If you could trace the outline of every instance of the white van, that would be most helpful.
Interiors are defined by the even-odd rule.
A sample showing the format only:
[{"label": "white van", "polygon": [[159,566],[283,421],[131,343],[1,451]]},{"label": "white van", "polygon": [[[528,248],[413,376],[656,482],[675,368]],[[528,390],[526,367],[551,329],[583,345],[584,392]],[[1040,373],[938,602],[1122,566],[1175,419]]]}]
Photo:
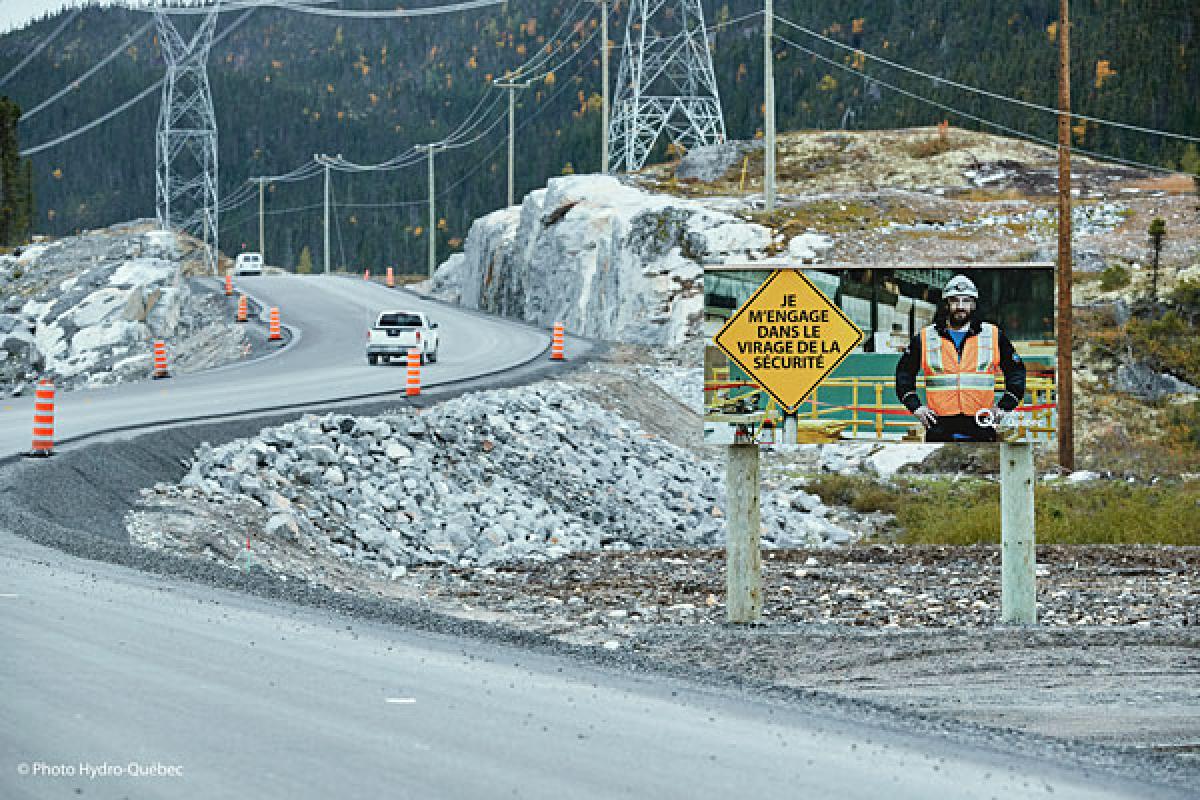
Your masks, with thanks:
[{"label": "white van", "polygon": [[256,252],[246,252],[238,255],[235,262],[235,274],[239,276],[248,275],[261,275],[263,272],[263,260],[261,254]]}]

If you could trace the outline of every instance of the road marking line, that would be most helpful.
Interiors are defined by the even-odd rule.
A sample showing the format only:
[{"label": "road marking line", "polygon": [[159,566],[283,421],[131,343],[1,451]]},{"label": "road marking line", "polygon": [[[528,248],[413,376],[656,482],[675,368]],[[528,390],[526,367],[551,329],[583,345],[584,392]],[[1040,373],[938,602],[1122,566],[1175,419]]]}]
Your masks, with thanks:
[{"label": "road marking line", "polygon": [[5,593],[0,593],[0,598],[9,599],[14,599],[19,598],[19,594]]},{"label": "road marking line", "polygon": [[411,697],[390,697],[385,699],[385,702],[389,704],[415,704],[416,699]]}]

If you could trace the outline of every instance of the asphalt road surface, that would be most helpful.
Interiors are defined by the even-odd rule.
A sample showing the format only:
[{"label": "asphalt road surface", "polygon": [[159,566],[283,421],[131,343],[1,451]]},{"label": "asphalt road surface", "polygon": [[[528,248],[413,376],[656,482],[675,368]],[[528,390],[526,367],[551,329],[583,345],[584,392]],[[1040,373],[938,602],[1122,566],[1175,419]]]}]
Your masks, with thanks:
[{"label": "asphalt road surface", "polygon": [[[550,333],[529,326],[454,309],[419,298],[416,294],[350,278],[321,276],[264,276],[239,279],[239,288],[266,308],[279,306],[283,323],[292,329],[293,341],[268,357],[162,381],[147,381],[100,389],[58,394],[55,403],[55,436],[59,442],[97,431],[169,420],[197,418],[320,402],[385,392],[404,393],[406,370],[398,365],[370,367],[365,359],[365,336],[381,309],[402,308],[425,311],[438,323],[441,344],[438,361],[422,369],[422,386],[432,388],[482,374],[499,373],[537,357],[548,348]],[[34,398],[28,396],[0,402],[0,458],[30,449]],[[573,339],[570,346],[581,355],[588,343]]]},{"label": "asphalt road surface", "polygon": [[1075,776],[1052,765],[747,699],[727,691],[705,690],[657,677],[637,677],[557,657],[468,640],[404,631],[77,559],[0,533],[0,658],[4,724],[0,731],[0,797],[273,798],[863,798],[1139,798],[1167,796],[1097,776]]}]

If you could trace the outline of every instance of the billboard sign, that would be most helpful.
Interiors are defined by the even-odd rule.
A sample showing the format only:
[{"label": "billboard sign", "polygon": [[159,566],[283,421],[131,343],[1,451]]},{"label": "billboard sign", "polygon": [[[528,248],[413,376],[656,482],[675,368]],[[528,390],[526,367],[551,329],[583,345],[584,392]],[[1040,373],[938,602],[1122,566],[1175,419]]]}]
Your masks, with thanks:
[{"label": "billboard sign", "polygon": [[815,267],[709,266],[705,273],[705,443],[782,443],[786,442],[825,443],[854,441],[939,442],[1055,441],[1057,424],[1053,265],[1045,264],[981,266],[965,264],[891,267]]}]

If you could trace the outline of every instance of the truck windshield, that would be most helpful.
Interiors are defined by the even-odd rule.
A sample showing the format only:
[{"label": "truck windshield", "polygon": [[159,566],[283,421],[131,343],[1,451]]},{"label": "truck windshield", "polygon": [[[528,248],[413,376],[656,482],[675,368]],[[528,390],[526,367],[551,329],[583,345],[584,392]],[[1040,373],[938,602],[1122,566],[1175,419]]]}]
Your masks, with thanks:
[{"label": "truck windshield", "polygon": [[420,327],[422,323],[420,318],[417,314],[399,313],[387,313],[380,316],[378,324],[379,327]]}]

